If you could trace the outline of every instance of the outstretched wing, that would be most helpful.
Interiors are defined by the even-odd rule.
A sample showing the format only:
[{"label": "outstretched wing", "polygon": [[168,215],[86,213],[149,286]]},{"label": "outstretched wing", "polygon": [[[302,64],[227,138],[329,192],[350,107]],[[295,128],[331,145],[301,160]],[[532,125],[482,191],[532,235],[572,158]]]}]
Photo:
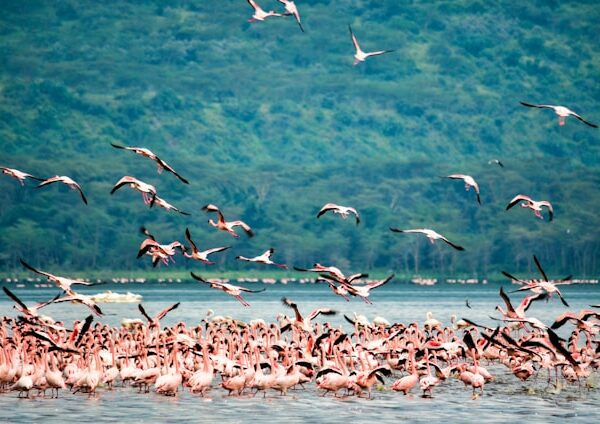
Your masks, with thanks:
[{"label": "outstretched wing", "polygon": [[141,304],[138,304],[138,308],[142,315],[146,318],[148,322],[152,322],[152,318],[147,314],[145,310]]},{"label": "outstretched wing", "polygon": [[28,309],[26,305],[15,295],[6,287],[4,285],[2,288],[7,295],[25,311],[28,311]]},{"label": "outstretched wing", "polygon": [[358,43],[357,39],[354,34],[352,30],[350,24],[348,27],[350,32],[351,38],[354,46],[357,52],[361,51],[360,47]]},{"label": "outstretched wing", "polygon": [[548,282],[549,280],[538,259],[536,255],[533,255],[534,261],[543,278],[545,282]]},{"label": "outstretched wing", "polygon": [[395,273],[392,273],[392,274],[383,280],[374,282],[374,283],[369,284],[366,286],[370,289],[373,289],[384,285],[388,283],[390,281],[395,277]]},{"label": "outstretched wing", "polygon": [[572,111],[571,115],[585,124],[589,126],[594,128],[598,128],[598,125],[592,123],[585,120],[580,116],[577,114],[573,112]]},{"label": "outstretched wing", "polygon": [[191,237],[191,234],[188,228],[186,228],[185,235],[186,240],[189,242],[192,248],[193,252],[197,252],[198,250],[196,245],[193,241]]},{"label": "outstretched wing", "polygon": [[22,258],[20,258],[20,262],[23,266],[31,271],[40,275],[42,275],[50,279],[52,279],[56,278],[54,275],[38,270],[35,268],[26,263]]},{"label": "outstretched wing", "polygon": [[78,335],[77,339],[75,342],[75,346],[78,347],[83,337],[89,329],[93,320],[93,315],[89,315],[85,320]]},{"label": "outstretched wing", "polygon": [[455,249],[460,251],[464,251],[465,250],[464,247],[461,246],[454,243],[450,241],[446,238],[442,236],[441,239],[443,241]]},{"label": "outstretched wing", "polygon": [[157,314],[155,319],[159,320],[163,318],[171,311],[175,309],[177,309],[180,304],[180,302],[178,302],[164,309]]},{"label": "outstretched wing", "polygon": [[521,105],[528,107],[537,108],[554,109],[554,106],[550,105],[540,105],[532,104],[524,102],[520,102]]},{"label": "outstretched wing", "polygon": [[338,205],[331,203],[327,203],[321,208],[317,215],[317,219],[318,218],[324,214],[329,211],[336,210],[338,209]]},{"label": "outstretched wing", "polygon": [[530,202],[532,201],[530,197],[527,196],[522,194],[519,194],[513,198],[508,204],[506,207],[506,210],[508,210],[518,203],[518,202],[522,200],[525,201]]}]

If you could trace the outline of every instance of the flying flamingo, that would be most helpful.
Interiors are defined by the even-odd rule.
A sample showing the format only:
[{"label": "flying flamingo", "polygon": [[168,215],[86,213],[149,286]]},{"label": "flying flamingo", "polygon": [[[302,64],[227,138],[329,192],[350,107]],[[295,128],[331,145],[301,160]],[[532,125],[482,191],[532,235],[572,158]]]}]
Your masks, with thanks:
[{"label": "flying flamingo", "polygon": [[88,204],[87,200],[80,185],[69,177],[65,176],[54,176],[43,181],[35,188],[40,188],[47,185],[59,182],[65,184],[70,188],[79,192],[83,201],[86,205]]},{"label": "flying flamingo", "polygon": [[561,126],[565,125],[565,119],[570,116],[572,116],[589,126],[594,128],[598,128],[598,126],[585,120],[579,115],[566,107],[562,106],[548,105],[539,105],[522,102],[520,102],[523,106],[535,108],[552,109],[559,118],[559,125]]},{"label": "flying flamingo", "polygon": [[147,148],[134,147],[122,146],[111,143],[112,146],[118,149],[121,149],[131,151],[137,154],[148,158],[156,162],[157,166],[158,173],[161,174],[163,170],[165,170],[171,173],[181,181],[186,184],[190,184],[187,180],[180,175],[170,166],[168,164]]},{"label": "flying flamingo", "polygon": [[464,251],[464,248],[451,242],[445,237],[434,231],[430,229],[417,229],[403,230],[395,228],[390,228],[391,232],[408,233],[422,233],[430,240],[432,244],[437,240],[441,240],[443,241],[455,249],[460,251]]},{"label": "flying flamingo", "polygon": [[395,50],[388,50],[369,52],[365,52],[361,49],[357,39],[349,24],[349,29],[353,44],[356,50],[354,56],[355,59],[352,65],[356,65],[360,62],[364,62],[368,57],[372,56],[381,55],[387,53],[393,52]]},{"label": "flying flamingo", "polygon": [[[335,315],[337,312],[328,308],[321,308],[315,309],[310,312],[306,318],[302,316],[296,303],[284,297],[282,301],[284,305],[293,309],[295,314],[295,320],[289,324],[299,328],[305,331],[310,333],[314,330],[312,330],[311,321],[320,315]],[[281,331],[284,331],[283,327]]]},{"label": "flying flamingo", "polygon": [[249,262],[260,263],[268,265],[273,265],[287,270],[287,265],[283,264],[276,263],[271,260],[271,257],[274,252],[274,248],[270,248],[269,250],[258,256],[250,258],[243,256],[236,256],[236,259]]},{"label": "flying flamingo", "polygon": [[195,279],[203,283],[208,284],[213,288],[221,290],[226,293],[234,297],[244,306],[248,307],[251,305],[241,297],[241,292],[256,293],[262,292],[266,290],[266,288],[259,290],[252,290],[239,286],[227,283],[216,281],[215,280],[211,281],[206,280],[199,276],[191,272],[191,276]]},{"label": "flying flamingo", "polygon": [[31,271],[38,274],[46,277],[50,281],[54,283],[61,289],[66,292],[72,292],[72,286],[75,285],[94,286],[92,285],[104,284],[102,283],[93,283],[81,281],[74,280],[63,277],[56,276],[52,274],[39,270],[33,267],[27,263],[22,259],[20,259],[21,264],[26,268]]},{"label": "flying flamingo", "polygon": [[177,208],[158,196],[156,194],[150,204],[151,207],[155,204],[160,207],[165,209],[168,211],[172,210],[178,213],[189,217],[190,213],[185,212]]},{"label": "flying flamingo", "polygon": [[324,214],[330,211],[335,214],[339,214],[345,220],[351,212],[355,217],[357,226],[360,222],[360,218],[358,213],[355,208],[342,206],[332,203],[326,203],[321,209],[317,215],[317,218],[320,218]]},{"label": "flying flamingo", "polygon": [[60,294],[55,297],[55,298],[45,302],[38,303],[34,306],[29,307],[24,304],[15,294],[10,291],[7,287],[3,286],[3,291],[17,304],[13,307],[26,316],[32,318],[38,318],[38,310],[50,304],[60,296]]},{"label": "flying flamingo", "polygon": [[160,328],[160,320],[164,318],[168,313],[178,308],[181,302],[178,302],[165,308],[159,312],[153,317],[149,316],[141,304],[137,305],[140,312],[147,320],[149,324],[153,324],[159,328]]},{"label": "flying flamingo", "polygon": [[157,194],[156,188],[152,185],[146,183],[133,177],[129,176],[124,176],[114,185],[110,193],[112,195],[116,191],[122,187],[127,185],[133,189],[141,192],[143,200],[145,205],[151,205],[154,201]]},{"label": "flying flamingo", "polygon": [[188,228],[186,228],[185,236],[187,241],[190,243],[192,252],[191,254],[187,253],[187,248],[184,249],[184,256],[188,258],[200,261],[206,264],[216,264],[208,259],[208,255],[218,252],[224,251],[230,248],[230,246],[224,247],[219,247],[210,249],[203,251],[199,251],[196,245],[191,238],[191,234]]},{"label": "flying flamingo", "polygon": [[293,0],[278,0],[279,2],[285,6],[285,8],[286,12],[282,15],[287,16],[293,15],[295,19],[299,26],[299,27],[303,33],[304,29],[301,23],[301,20],[299,12]]},{"label": "flying flamingo", "polygon": [[252,17],[247,22],[253,23],[257,21],[263,21],[269,17],[280,17],[284,15],[275,12],[272,10],[266,13],[255,0],[246,0],[249,4],[254,10]]},{"label": "flying flamingo", "polygon": [[15,169],[4,167],[0,167],[0,170],[2,170],[2,173],[6,175],[10,176],[18,180],[22,187],[23,185],[24,187],[26,178],[30,178],[39,181],[44,181],[44,179],[36,177],[30,174]]},{"label": "flying flamingo", "polygon": [[553,213],[554,215],[552,204],[548,201],[534,201],[529,197],[523,194],[519,194],[510,201],[506,207],[506,211],[510,209],[514,206],[520,201],[524,201],[519,205],[523,208],[527,208],[531,209],[534,213],[537,218],[543,219],[541,212],[543,207],[547,207],[549,215],[549,221],[553,221]]},{"label": "flying flamingo", "polygon": [[[356,285],[350,284],[342,280],[335,280],[338,282],[346,289],[349,294],[362,298],[365,303],[372,304],[372,302],[368,299],[371,290],[377,288],[386,284],[394,278],[396,274],[392,274],[384,279],[379,281],[375,281],[364,285]],[[321,277],[326,279],[331,278],[335,278],[325,275],[321,275]]]},{"label": "flying flamingo", "polygon": [[479,186],[472,176],[461,174],[452,174],[445,177],[440,177],[442,178],[455,179],[459,179],[464,181],[466,191],[469,191],[471,187],[473,187],[475,191],[478,203],[481,204]]},{"label": "flying flamingo", "polygon": [[225,221],[224,217],[222,213],[218,207],[212,204],[207,204],[201,208],[206,212],[216,212],[218,216],[218,220],[219,221],[215,222],[211,219],[208,221],[210,225],[222,231],[228,232],[230,234],[234,237],[238,238],[239,237],[234,230],[234,228],[240,226],[245,232],[249,237],[253,237],[254,234],[252,230],[249,225],[244,222],[239,220],[235,221]]}]

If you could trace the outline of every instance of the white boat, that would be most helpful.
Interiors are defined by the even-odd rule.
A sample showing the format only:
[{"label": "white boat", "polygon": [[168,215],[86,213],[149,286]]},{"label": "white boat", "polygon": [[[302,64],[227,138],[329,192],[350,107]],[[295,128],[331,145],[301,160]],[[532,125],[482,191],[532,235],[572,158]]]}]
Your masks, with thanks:
[{"label": "white boat", "polygon": [[140,303],[143,299],[142,295],[136,294],[129,292],[124,294],[113,292],[109,290],[102,293],[94,294],[96,295],[91,296],[92,300],[98,303]]}]

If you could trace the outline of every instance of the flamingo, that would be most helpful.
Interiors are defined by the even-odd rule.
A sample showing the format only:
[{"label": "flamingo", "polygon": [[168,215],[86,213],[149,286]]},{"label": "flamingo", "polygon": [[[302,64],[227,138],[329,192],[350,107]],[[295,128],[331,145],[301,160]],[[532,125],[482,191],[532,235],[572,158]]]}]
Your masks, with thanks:
[{"label": "flamingo", "polygon": [[270,248],[269,250],[258,256],[250,258],[243,256],[236,256],[236,259],[249,262],[260,263],[268,265],[273,265],[287,270],[287,265],[273,262],[270,258],[274,252],[274,248]]},{"label": "flamingo", "polygon": [[302,272],[326,272],[337,281],[343,281],[349,284],[358,279],[363,278],[367,278],[368,274],[359,273],[351,275],[347,277],[344,275],[340,269],[334,266],[324,266],[319,263],[315,263],[312,268],[308,269],[300,268],[294,266],[294,270]]},{"label": "flamingo", "polygon": [[83,201],[87,206],[88,202],[86,198],[80,185],[68,176],[55,176],[42,181],[36,188],[40,188],[45,186],[51,184],[59,182],[64,184],[73,190],[78,191]]},{"label": "flamingo", "polygon": [[60,293],[54,298],[48,301],[39,303],[33,306],[28,307],[13,293],[6,287],[4,285],[2,288],[6,295],[12,299],[16,304],[14,307],[16,309],[21,313],[28,317],[33,318],[38,318],[38,310],[50,304],[60,296]]},{"label": "flamingo", "polygon": [[53,300],[53,303],[69,302],[74,303],[82,304],[88,307],[94,314],[98,316],[102,316],[103,312],[92,298],[92,297],[76,293],[71,290],[70,292],[66,292],[66,295],[60,298]]},{"label": "flamingo", "polygon": [[225,221],[224,217],[222,213],[218,207],[212,204],[208,204],[204,206],[201,209],[207,212],[216,212],[218,216],[218,220],[219,221],[215,222],[211,219],[208,221],[210,225],[222,231],[228,232],[230,234],[237,239],[239,237],[234,230],[234,228],[240,226],[244,230],[248,237],[253,237],[254,234],[252,230],[249,225],[242,221]]},{"label": "flamingo", "polygon": [[445,237],[431,229],[415,229],[403,230],[389,227],[392,232],[407,233],[421,233],[425,235],[429,239],[432,244],[437,240],[441,240],[443,241],[455,249],[460,251],[464,251],[463,247],[458,245],[451,242]]},{"label": "flamingo", "polygon": [[328,278],[318,277],[315,282],[326,282],[329,286],[333,293],[337,295],[343,297],[348,303],[350,300],[348,296],[347,297],[348,291],[345,287],[341,284],[337,286],[335,284],[332,280]]},{"label": "flamingo", "polygon": [[553,221],[553,213],[554,215],[552,204],[548,201],[536,201],[532,199],[528,196],[521,194],[519,194],[510,201],[506,207],[506,211],[510,209],[514,206],[520,201],[524,201],[519,205],[523,208],[527,208],[531,209],[534,213],[537,218],[543,219],[541,212],[543,207],[547,207],[549,215],[549,221]]},{"label": "flamingo", "polygon": [[168,211],[172,210],[182,215],[189,216],[190,216],[190,213],[185,212],[177,208],[169,203],[165,200],[161,198],[157,195],[156,194],[150,204],[151,207],[155,204],[160,207],[165,209]]},{"label": "flamingo", "polygon": [[334,315],[338,312],[328,308],[319,308],[312,310],[305,319],[300,312],[298,307],[296,303],[284,297],[282,301],[285,306],[289,307],[294,310],[295,315],[295,319],[289,324],[299,328],[309,333],[313,332],[311,321],[320,315]]},{"label": "flamingo", "polygon": [[221,290],[226,293],[234,297],[244,306],[248,307],[251,305],[241,297],[241,292],[256,293],[262,292],[266,290],[266,288],[259,290],[251,290],[243,287],[217,281],[216,280],[208,281],[197,275],[191,272],[191,276],[195,279],[203,283],[208,284],[213,288]]},{"label": "flamingo", "polygon": [[355,208],[342,206],[332,203],[327,203],[322,207],[316,217],[319,218],[324,214],[330,211],[335,214],[339,214],[345,220],[351,212],[354,215],[356,220],[356,225],[360,224],[360,217],[358,213]]},{"label": "flamingo", "polygon": [[230,246],[224,247],[219,247],[210,249],[203,251],[199,251],[196,245],[191,238],[191,234],[188,228],[186,228],[185,236],[187,241],[190,243],[192,252],[191,254],[187,253],[187,249],[184,249],[184,256],[190,259],[197,260],[206,264],[216,264],[208,259],[208,255],[218,252],[224,251],[231,248]]},{"label": "flamingo", "polygon": [[116,191],[122,187],[127,185],[133,189],[141,192],[143,200],[145,205],[151,205],[155,200],[157,193],[156,189],[153,185],[149,184],[130,176],[124,176],[114,185],[110,193],[112,195]]},{"label": "flamingo", "polygon": [[416,369],[415,362],[414,348],[410,344],[409,351],[409,358],[411,365],[411,373],[397,380],[392,384],[391,389],[395,391],[399,391],[406,395],[416,386],[419,381],[419,375]]},{"label": "flamingo", "polygon": [[137,154],[148,158],[156,162],[158,168],[156,169],[160,175],[164,169],[165,170],[171,173],[181,181],[186,184],[190,184],[187,180],[180,175],[170,166],[168,164],[147,148],[134,147],[122,146],[111,143],[114,148],[131,151]]},{"label": "flamingo", "polygon": [[559,118],[559,125],[561,126],[565,125],[565,119],[570,116],[572,116],[589,126],[594,128],[598,128],[598,126],[585,120],[579,115],[568,108],[563,106],[529,104],[531,103],[520,102],[523,106],[535,108],[552,109]]},{"label": "flamingo", "polygon": [[153,317],[149,316],[141,304],[137,305],[140,312],[147,320],[149,324],[152,324],[159,328],[160,328],[160,320],[164,318],[168,313],[178,308],[181,302],[178,302],[165,308],[159,312]]},{"label": "flamingo", "polygon": [[295,19],[299,26],[302,32],[305,32],[303,27],[301,23],[301,20],[299,12],[293,0],[278,0],[279,2],[285,6],[285,8],[286,12],[282,15],[287,16],[293,15]]},{"label": "flamingo", "polygon": [[[373,304],[368,298],[371,290],[377,288],[386,284],[394,278],[396,274],[391,274],[391,275],[382,280],[376,281],[363,285],[353,285],[348,283],[344,280],[335,280],[338,282],[346,289],[349,294],[360,297],[366,303]],[[325,275],[321,275],[321,277],[326,279],[331,277]]]},{"label": "flamingo", "polygon": [[79,285],[90,286],[99,284],[81,281],[74,280],[63,277],[56,276],[52,274],[39,270],[33,267],[20,258],[20,261],[23,266],[29,270],[35,273],[46,277],[50,281],[56,284],[59,288],[68,293],[73,291],[71,287],[74,285]]},{"label": "flamingo", "polygon": [[28,177],[29,178],[39,181],[44,181],[44,179],[36,177],[30,174],[23,172],[19,170],[5,167],[0,167],[0,170],[2,170],[2,173],[18,180],[21,186],[25,186],[25,181]]},{"label": "flamingo", "polygon": [[355,49],[354,59],[353,65],[356,65],[361,62],[364,62],[368,57],[373,56],[380,55],[392,52],[395,50],[388,50],[369,52],[364,52],[360,47],[357,39],[349,25],[349,29],[352,41],[354,45]]},{"label": "flamingo", "polygon": [[464,181],[466,191],[469,191],[472,186],[475,191],[477,200],[479,204],[481,204],[480,195],[480,191],[479,186],[473,177],[468,175],[462,174],[452,174],[445,177],[440,177],[442,178],[455,179],[459,179]]},{"label": "flamingo", "polygon": [[184,247],[179,241],[174,241],[169,244],[161,244],[157,242],[155,237],[144,227],[141,227],[140,231],[148,237],[141,244],[137,254],[138,259],[146,254],[152,257],[152,263],[154,268],[161,261],[167,266],[170,260],[174,261],[173,257],[176,253],[176,249],[179,248],[182,252],[186,252]]},{"label": "flamingo", "polygon": [[61,342],[57,337],[49,335],[48,333],[36,330],[29,330],[23,334],[25,334],[47,342],[52,350],[57,350],[62,352],[75,353],[80,354],[81,352],[79,347],[83,339],[83,338],[90,328],[94,317],[90,314],[82,323],[76,322],[74,328],[69,337],[65,342]]},{"label": "flamingo", "polygon": [[253,23],[257,21],[263,21],[269,17],[279,17],[283,16],[283,15],[272,10],[266,13],[255,0],[246,0],[249,4],[254,10],[252,17],[247,22]]}]

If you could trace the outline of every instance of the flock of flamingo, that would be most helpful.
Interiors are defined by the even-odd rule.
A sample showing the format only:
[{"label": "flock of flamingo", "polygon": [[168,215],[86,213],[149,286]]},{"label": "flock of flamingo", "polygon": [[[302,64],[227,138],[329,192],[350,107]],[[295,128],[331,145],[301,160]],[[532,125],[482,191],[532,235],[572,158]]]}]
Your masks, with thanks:
[{"label": "flock of flamingo", "polygon": [[[20,259],[25,268],[46,278],[61,290],[56,297],[29,307],[7,287],[3,287],[5,294],[14,301],[18,316],[2,318],[0,325],[0,392],[18,392],[18,397],[45,396],[59,397],[60,391],[84,392],[94,397],[100,390],[112,390],[117,384],[134,387],[138,391],[174,396],[183,388],[202,396],[221,387],[230,395],[279,393],[283,395],[312,382],[325,396],[329,393],[371,397],[373,388],[381,388],[389,383],[389,389],[406,395],[419,387],[424,396],[431,396],[436,386],[456,378],[472,390],[475,399],[503,368],[523,382],[542,373],[557,390],[565,384],[583,384],[600,365],[600,313],[593,309],[562,313],[550,326],[526,314],[534,302],[551,299],[555,295],[568,307],[559,286],[572,283],[569,277],[559,280],[549,280],[538,259],[533,257],[542,278],[521,279],[504,272],[511,281],[521,286],[514,292],[530,292],[515,308],[502,287],[499,293],[505,307],[498,306],[497,326],[488,327],[469,320],[453,317],[451,325],[445,326],[429,313],[423,323],[390,323],[381,317],[369,322],[363,315],[343,316],[353,326],[348,333],[327,323],[314,322],[317,317],[335,314],[335,310],[320,308],[303,315],[298,304],[289,298],[282,298],[283,306],[294,311],[291,316],[280,314],[277,322],[269,323],[262,320],[243,321],[209,315],[198,325],[188,327],[183,321],[163,328],[160,321],[180,303],[173,304],[151,317],[140,303],[139,310],[144,319],[125,320],[119,328],[92,322],[104,313],[91,298],[75,291],[74,286],[87,283],[41,271]],[[365,283],[366,274],[345,275],[339,268],[316,263],[310,268],[293,267],[298,271],[316,273],[316,280],[328,284],[334,294],[344,298],[357,297],[368,303],[370,292],[392,280],[394,275]],[[231,245],[200,251],[188,227],[185,231],[186,244],[176,241],[163,245],[145,228],[141,228],[145,237],[138,251],[138,258],[149,255],[153,265],[168,264],[179,250],[184,257],[210,265],[209,255],[229,250]],[[132,176],[124,176],[112,187],[111,195],[125,186],[141,193],[144,204],[188,215],[158,196],[157,188]],[[93,314],[69,326],[40,313],[41,308],[60,302],[78,303],[87,306]],[[207,221],[210,225],[238,239],[238,227],[250,238],[254,235],[252,228],[242,220],[227,220],[219,207],[208,203],[201,210],[218,218]],[[11,168],[1,167],[3,173],[15,178],[24,186],[27,179],[40,180],[39,188],[59,182],[78,192],[84,203],[89,203],[81,186],[66,175],[45,179]],[[293,16],[304,33],[299,11],[292,0],[277,0],[286,7],[283,12],[265,11],[253,0],[247,0],[254,10],[251,23],[273,17]],[[260,292],[219,280],[208,280],[192,272],[191,278],[235,297],[243,306],[250,306],[241,294]],[[507,204],[507,210],[518,204],[543,219],[542,208],[547,207],[550,221],[554,215],[552,204],[519,193]],[[159,172],[169,171],[184,184],[189,182],[149,149],[111,144],[114,148],[132,152],[155,161]],[[359,212],[351,207],[328,203],[318,211],[316,219],[330,212],[344,218],[353,216],[357,226],[361,222]],[[439,239],[460,252],[464,248],[431,229],[408,229],[390,228],[395,233],[421,233],[432,242]],[[562,126],[566,117],[572,116],[592,127],[597,127],[566,107],[523,103],[526,107],[554,109]],[[270,248],[256,257],[236,256],[237,260],[285,268],[286,264],[273,261],[274,249]],[[392,50],[364,52],[350,27],[355,64]],[[466,190],[473,189],[480,204],[480,187],[472,176],[452,173],[442,178],[463,180]],[[499,160],[489,161],[503,167]]]}]

